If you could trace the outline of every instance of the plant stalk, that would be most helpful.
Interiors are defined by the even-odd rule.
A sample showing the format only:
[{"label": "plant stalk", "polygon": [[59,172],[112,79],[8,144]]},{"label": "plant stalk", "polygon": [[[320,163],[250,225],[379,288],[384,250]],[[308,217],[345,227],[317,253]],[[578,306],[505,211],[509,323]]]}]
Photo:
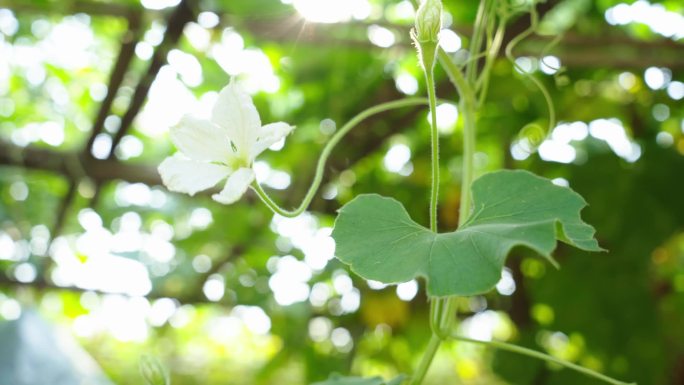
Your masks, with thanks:
[{"label": "plant stalk", "polygon": [[426,79],[429,103],[430,107],[431,125],[431,165],[432,177],[430,203],[430,230],[434,232],[438,232],[438,210],[439,188],[440,171],[439,158],[439,135],[437,127],[436,108],[436,100],[433,69],[426,69]]},{"label": "plant stalk", "polygon": [[[437,126],[436,107],[436,96],[434,80],[434,67],[438,46],[436,42],[420,43],[419,53],[425,75],[430,111],[431,163],[431,172],[430,217],[430,230],[436,233],[438,232],[438,208],[440,171],[439,160],[439,134]],[[417,385],[421,384],[444,337],[440,333],[443,315],[443,306],[447,305],[442,298],[432,298],[430,305],[430,324],[432,332],[431,338],[414,375],[411,380],[411,385]]]},{"label": "plant stalk", "polygon": [[426,349],[422,356],[421,361],[413,376],[412,376],[410,384],[413,385],[418,385],[422,383],[436,353],[441,343],[442,339],[433,333]]},{"label": "plant stalk", "polygon": [[459,215],[459,227],[463,225],[468,220],[472,207],[471,196],[472,198],[471,189],[472,183],[474,179],[474,158],[476,143],[476,107],[473,101],[468,100],[468,98],[461,98],[460,105],[463,118],[463,141],[464,139],[462,173],[461,196]]},{"label": "plant stalk", "polygon": [[427,104],[428,100],[424,98],[407,98],[399,100],[383,103],[369,108],[356,115],[334,134],[325,146],[319,157],[314,178],[302,202],[296,209],[292,210],[283,209],[270,197],[256,181],[252,185],[254,190],[262,201],[267,206],[275,213],[285,217],[296,217],[305,211],[309,206],[320,186],[325,169],[325,165],[333,149],[349,131],[363,121],[371,116],[387,111],[400,108]]},{"label": "plant stalk", "polygon": [[[487,7],[488,0],[480,0],[477,12],[469,53],[469,57],[472,59],[477,57],[479,53],[486,24],[487,12],[488,8]],[[477,66],[478,60],[471,60],[466,69],[466,78],[471,83],[475,82],[476,78]]]},{"label": "plant stalk", "polygon": [[[437,53],[439,60],[459,92],[460,98],[459,103],[464,121],[464,150],[463,173],[459,227],[467,220],[471,206],[470,199],[470,187],[473,181],[474,169],[476,103],[474,91],[476,78],[475,73],[477,61],[471,62],[466,70],[468,75],[464,76],[461,71],[444,51],[438,48]],[[421,384],[442,340],[449,336],[455,317],[454,313],[457,307],[457,296],[438,298],[432,298],[430,306],[432,336],[416,372],[411,381],[411,385],[417,385]],[[434,81],[432,68],[425,67],[425,72],[432,115],[432,164],[433,178],[431,200],[431,230],[437,232],[437,206],[439,175],[439,159],[438,136],[436,124],[436,113],[434,103]],[[482,0],[479,11],[475,31],[475,40],[481,41],[486,18],[486,0]],[[471,47],[471,54],[478,49]]]},{"label": "plant stalk", "polygon": [[530,349],[515,345],[497,341],[485,341],[473,339],[457,335],[452,335],[453,339],[460,341],[479,344],[494,348],[532,357],[552,363],[554,363],[606,382],[615,385],[636,385],[636,383],[629,383],[617,380],[594,371],[567,361]]}]

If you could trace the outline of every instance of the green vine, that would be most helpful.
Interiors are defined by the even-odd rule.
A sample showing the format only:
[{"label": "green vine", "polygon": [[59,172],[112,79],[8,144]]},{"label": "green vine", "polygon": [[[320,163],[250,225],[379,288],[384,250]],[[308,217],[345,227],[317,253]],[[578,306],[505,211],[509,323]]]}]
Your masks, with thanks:
[{"label": "green vine", "polygon": [[318,160],[315,173],[314,178],[307,192],[300,205],[296,208],[292,210],[283,209],[265,192],[258,182],[253,182],[252,187],[264,204],[277,214],[286,217],[295,217],[303,213],[309,206],[319,188],[322,181],[326,163],[335,146],[355,127],[364,120],[374,115],[391,110],[396,109],[427,104],[429,100],[422,98],[408,98],[399,100],[388,102],[371,107],[361,112],[355,116],[336,132],[326,144],[321,153]]},{"label": "green vine", "polygon": [[[341,208],[332,235],[337,243],[337,257],[362,277],[388,283],[402,282],[417,276],[426,277],[430,308],[429,320],[432,333],[419,363],[410,379],[410,385],[421,385],[442,342],[449,339],[485,345],[554,363],[615,385],[627,384],[583,367],[540,352],[502,342],[473,340],[453,333],[458,298],[490,290],[498,281],[505,257],[513,247],[522,245],[533,249],[555,264],[551,254],[557,239],[584,250],[602,251],[593,237],[594,229],[579,219],[579,211],[586,204],[582,198],[570,190],[555,186],[549,181],[527,172],[513,171],[492,173],[475,181],[475,162],[477,115],[487,97],[492,69],[502,47],[507,22],[513,13],[527,8],[523,5],[512,5],[500,0],[482,0],[479,4],[467,61],[462,68],[443,50],[439,48],[438,35],[441,28],[441,0],[423,0],[417,12],[415,28],[411,33],[425,77],[427,98],[410,98],[386,103],[366,109],[353,118],[332,136],[319,157],[314,178],[301,204],[293,210],[282,209],[256,181],[251,185],[261,199],[273,212],[286,217],[295,217],[307,209],[320,186],[327,160],[333,149],[351,129],[370,116],[393,109],[427,104],[429,108],[431,155],[431,184],[429,210],[429,230],[412,221],[399,202],[376,195],[361,195]],[[438,232],[438,212],[440,171],[434,69],[437,60],[457,91],[463,127],[463,158],[458,230],[443,234]],[[550,94],[542,82],[519,67],[513,54],[515,46],[536,31],[539,17],[534,2],[530,8],[530,27],[513,38],[505,48],[505,54],[515,68],[536,85],[546,102],[549,114],[549,133],[555,124],[555,112]],[[529,201],[512,199],[503,189],[517,189],[523,191],[533,191],[551,200],[557,199],[564,204],[529,211]],[[457,273],[431,266],[447,260],[453,265],[462,264],[475,274],[455,279]],[[483,265],[483,258],[499,270],[499,276]],[[339,383],[341,377],[332,377],[325,384]],[[399,384],[404,378],[399,376],[387,384]],[[506,223],[497,222],[498,218],[508,218]],[[386,244],[394,245],[388,251]]]},{"label": "green vine", "polygon": [[485,341],[473,339],[455,334],[451,336],[454,340],[483,345],[492,348],[511,352],[527,356],[565,367],[586,375],[614,385],[636,385],[636,383],[630,383],[619,381],[594,371],[559,358],[530,349],[515,345],[498,341]]},{"label": "green vine", "polygon": [[[532,74],[527,72],[517,64],[513,52],[514,48],[521,42],[534,33],[538,29],[539,17],[537,10],[535,8],[537,1],[534,1],[530,7],[530,26],[511,40],[505,49],[505,55],[511,63],[523,76],[531,81],[538,89],[541,93],[547,106],[549,117],[549,121],[547,127],[547,133],[550,133],[556,125],[555,108],[550,93],[544,84]],[[548,46],[549,48],[554,44],[553,40]],[[543,55],[548,48],[545,48],[542,53]]]},{"label": "green vine", "polygon": [[[437,47],[438,60],[460,95],[459,106],[462,114],[464,140],[459,227],[463,226],[470,216],[472,208],[471,188],[474,178],[474,158],[476,143],[476,129],[477,109],[483,104],[487,94],[491,69],[501,47],[510,10],[502,4],[497,10],[497,0],[482,0],[479,5],[470,48],[470,60],[466,63],[465,75],[447,53]],[[467,342],[483,344],[498,349],[506,350],[555,363],[613,384],[627,384],[571,363],[539,352],[509,344],[493,341],[479,341],[451,334],[451,330],[455,313],[457,296],[430,297],[430,323],[432,334],[422,358],[411,380],[411,385],[421,385],[442,341],[449,337]],[[425,75],[431,113],[432,168],[433,172],[430,217],[430,229],[436,232],[437,226],[436,204],[438,184],[439,156],[436,136],[435,97],[434,73],[432,65],[426,67],[425,46],[429,46],[427,51],[431,53],[434,49],[429,42],[420,42],[414,36]],[[531,5],[531,26],[514,38],[505,49],[506,55],[511,62],[539,88],[547,104],[549,115],[549,133],[555,125],[555,112],[550,94],[543,84],[533,76],[518,68],[512,53],[515,46],[536,30],[538,23],[538,17],[534,4]],[[486,35],[485,62],[478,78],[478,68],[480,53],[483,37]],[[496,16],[499,12],[498,22]]]}]

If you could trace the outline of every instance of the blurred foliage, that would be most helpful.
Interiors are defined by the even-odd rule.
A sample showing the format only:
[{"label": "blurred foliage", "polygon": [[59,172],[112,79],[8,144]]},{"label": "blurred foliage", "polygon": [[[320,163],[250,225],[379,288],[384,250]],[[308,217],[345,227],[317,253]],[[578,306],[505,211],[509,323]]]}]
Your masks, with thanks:
[{"label": "blurred foliage", "polygon": [[[336,209],[359,193],[375,192],[398,199],[418,223],[426,224],[430,169],[426,109],[406,109],[368,120],[334,151],[323,188],[309,214],[292,221],[276,218],[252,196],[225,207],[203,195],[192,198],[168,193],[164,188],[113,180],[98,186],[87,178],[79,181],[59,234],[54,234],[61,203],[69,191],[69,182],[57,174],[20,167],[23,152],[9,155],[18,161],[0,169],[0,319],[15,319],[21,310],[36,307],[45,317],[69,329],[117,384],[141,383],[138,362],[143,353],[155,355],[170,371],[172,384],[288,384],[324,381],[332,372],[389,379],[412,371],[429,337],[423,281],[412,301],[411,286],[382,288],[353,275],[330,255],[330,228]],[[548,114],[541,94],[503,58],[494,66],[489,97],[479,114],[477,174],[503,168],[526,169],[571,186],[590,203],[581,215],[596,228],[599,242],[610,253],[594,255],[561,246],[555,253],[560,271],[521,250],[509,259],[507,272],[515,285],[461,301],[461,333],[507,340],[544,351],[616,377],[645,384],[684,384],[684,164],[684,107],[671,85],[683,82],[682,68],[658,68],[648,63],[659,54],[623,56],[619,47],[599,46],[616,65],[599,62],[591,41],[607,36],[633,39],[636,45],[667,41],[643,23],[609,26],[604,15],[619,0],[560,0],[541,22],[544,32],[583,35],[587,51],[569,51],[562,41],[548,52],[570,63],[554,74],[534,73],[550,89],[560,123],[585,122],[574,126],[585,135],[567,142],[575,155],[566,163],[548,160],[543,145],[523,147],[527,126],[545,127]],[[166,131],[184,112],[202,112],[232,75],[238,75],[253,94],[264,123],[282,120],[298,126],[281,150],[264,153],[278,200],[291,207],[300,201],[313,174],[316,156],[333,131],[356,113],[376,103],[399,98],[423,81],[406,31],[412,23],[409,2],[372,0],[364,19],[330,25],[305,22],[292,6],[276,0],[242,1],[208,0],[198,3],[199,20],[190,24],[158,75],[145,106],[114,155],[123,164],[155,166],[174,150]],[[65,153],[84,149],[128,25],[123,16],[91,15],[75,10],[79,2],[2,0],[0,4],[0,139],[19,148],[31,146]],[[426,384],[593,384],[592,380],[546,364],[464,343],[449,342],[440,350]],[[95,3],[105,7],[133,7],[142,15],[143,37],[106,121],[102,144],[114,135],[165,29],[166,19],[174,8],[146,9],[135,0]],[[458,221],[461,140],[459,124],[443,127],[440,223],[442,230],[454,230]],[[139,277],[97,265],[103,255],[136,262],[150,276],[147,298],[54,288],[74,285],[92,289],[105,282],[136,289]],[[468,47],[467,31],[476,13],[476,2],[444,0],[453,27]],[[372,25],[387,27],[396,41],[385,49],[369,43]],[[449,100],[457,96],[438,67],[438,96]],[[608,121],[623,129],[614,144],[600,135]],[[662,8],[681,15],[684,9],[679,1],[661,1]],[[541,50],[531,41],[531,63],[538,68]],[[396,153],[407,153],[411,155],[396,167]],[[655,87],[647,72],[663,78]],[[562,134],[553,132],[546,139],[555,140]]]}]

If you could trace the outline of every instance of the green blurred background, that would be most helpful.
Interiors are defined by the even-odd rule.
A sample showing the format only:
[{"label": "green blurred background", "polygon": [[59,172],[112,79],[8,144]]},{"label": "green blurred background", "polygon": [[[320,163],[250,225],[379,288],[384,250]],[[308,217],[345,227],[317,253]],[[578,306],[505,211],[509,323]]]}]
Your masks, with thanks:
[{"label": "green blurred background", "polygon": [[[336,128],[366,107],[410,95],[424,95],[424,82],[407,34],[415,12],[411,2],[394,0],[154,0],[102,1],[0,0],[0,328],[37,311],[53,328],[74,336],[115,384],[142,383],[137,367],[141,353],[155,354],[171,371],[172,384],[305,384],[324,379],[332,372],[389,376],[412,372],[429,337],[423,281],[387,287],[360,279],[334,258],[334,243],[329,236],[336,209],[358,193],[375,192],[400,199],[418,222],[427,223],[430,167],[427,108],[408,108],[371,118],[353,131],[333,152],[321,190],[308,213],[294,220],[275,217],[251,194],[237,204],[223,207],[205,194],[193,198],[170,193],[160,185],[155,166],[174,151],[167,131],[184,113],[207,114],[220,89],[236,76],[253,96],[264,122],[285,121],[298,127],[291,136],[265,153],[255,165],[258,177],[286,207],[299,204],[313,175],[317,154]],[[578,191],[590,205],[582,212],[609,253],[589,254],[562,246],[556,251],[560,271],[522,249],[513,253],[496,291],[460,301],[460,332],[474,338],[503,340],[538,349],[619,378],[645,384],[684,384],[684,5],[679,1],[551,0],[535,5],[542,17],[538,31],[514,48],[517,64],[549,87],[559,120],[552,132],[542,132],[550,117],[542,93],[503,56],[494,66],[489,98],[479,113],[476,165],[478,175],[501,168],[525,168]],[[598,384],[595,380],[533,360],[452,341],[443,345],[427,378],[428,384]],[[438,107],[442,157],[440,221],[442,232],[457,227],[462,139],[457,109],[448,103]],[[459,62],[465,61],[477,1],[444,0],[446,14],[441,44]],[[0,341],[0,367],[11,368],[18,348],[5,333]],[[512,18],[504,44],[530,25],[524,12]],[[458,97],[438,67],[438,97],[454,100]]]}]

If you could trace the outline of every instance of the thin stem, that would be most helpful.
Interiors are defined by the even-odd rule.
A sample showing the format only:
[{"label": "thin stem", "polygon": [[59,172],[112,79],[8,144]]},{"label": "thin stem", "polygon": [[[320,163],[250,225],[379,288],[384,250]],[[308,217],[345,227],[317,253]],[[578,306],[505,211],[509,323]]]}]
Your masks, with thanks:
[{"label": "thin stem", "polygon": [[[466,79],[460,69],[446,52],[441,49],[438,53],[440,62],[451,81],[457,89],[460,96],[460,107],[464,121],[464,147],[463,160],[461,198],[460,208],[459,227],[465,223],[469,216],[471,208],[471,194],[470,189],[474,176],[474,157],[476,141],[475,133],[476,105],[475,96],[472,85]],[[440,298],[440,307],[443,311],[438,330],[441,337],[448,333],[455,317],[454,313],[457,306],[458,297],[452,296],[445,298]]]},{"label": "thin stem", "polygon": [[476,144],[476,104],[475,97],[472,86],[466,79],[448,54],[440,49],[439,54],[440,63],[447,73],[450,79],[457,89],[461,97],[459,103],[464,123],[464,141],[461,196],[459,226],[463,225],[468,218],[471,208],[471,194],[470,190],[474,177],[474,156]]},{"label": "thin stem", "polygon": [[[460,226],[467,219],[470,208],[470,188],[473,178],[473,162],[475,147],[475,122],[476,100],[473,90],[476,80],[477,59],[467,64],[465,76],[449,56],[443,50],[438,49],[438,56],[449,77],[456,87],[460,95],[460,105],[463,112],[464,122],[464,155],[461,210]],[[457,304],[457,296],[440,298],[431,298],[430,309],[430,319],[432,334],[428,347],[411,382],[411,385],[420,385],[422,382],[442,340],[448,337],[454,318],[454,314]],[[432,115],[432,188],[430,217],[431,215],[431,230],[437,233],[437,204],[439,181],[439,153],[434,90],[433,66],[424,66]],[[493,1],[488,4],[488,0],[481,0],[478,11],[470,54],[471,58],[477,56],[487,26],[486,22],[488,15],[492,10]]]},{"label": "thin stem", "polygon": [[476,104],[474,91],[472,86],[466,79],[461,71],[448,54],[440,49],[438,56],[441,64],[451,81],[458,90],[460,97],[459,103],[464,123],[464,141],[461,198],[460,207],[459,226],[463,225],[468,218],[471,207],[471,194],[470,189],[474,176],[474,157],[476,142],[476,131],[475,127],[476,113]]},{"label": "thin stem", "polygon": [[[459,227],[465,224],[470,215],[471,207],[471,187],[474,177],[474,158],[476,143],[476,110],[475,97],[471,91],[473,88],[468,88],[462,96],[459,103],[461,108],[464,125],[463,135],[464,141],[461,191],[461,199],[459,211]],[[446,330],[450,329],[452,322],[455,317],[453,313],[457,306],[457,296],[451,296],[447,298],[445,308],[447,311],[444,316],[449,318],[444,319],[440,325],[440,335],[447,334]],[[451,74],[458,78],[459,74]]]},{"label": "thin stem", "polygon": [[[474,89],[475,81],[468,81],[468,71],[465,76],[447,53],[440,49],[438,53],[438,57],[449,78],[456,88],[460,96],[459,104],[464,122],[464,141],[462,179],[459,227],[463,225],[469,217],[471,206],[471,194],[470,190],[474,177],[474,157],[476,141],[475,123],[477,106]],[[443,339],[450,329],[455,317],[454,313],[457,306],[458,297],[452,296],[436,299],[431,305],[439,306],[435,313],[439,315],[437,334]],[[478,13],[478,23],[475,31],[476,35],[484,29],[485,16]],[[477,66],[476,61],[469,64],[465,71]],[[482,0],[480,10],[486,8],[482,5],[487,1]],[[485,70],[489,71],[492,67],[485,65]],[[476,50],[471,46],[471,53]]]},{"label": "thin stem", "polygon": [[[431,143],[431,171],[430,218],[430,231],[438,232],[438,207],[440,170],[439,161],[439,135],[437,127],[435,86],[434,81],[434,66],[438,44],[431,42],[419,44],[419,52],[425,76],[430,109],[431,127],[430,131]],[[447,305],[442,298],[432,298],[430,304],[430,324],[432,332],[431,339],[411,382],[412,385],[417,385],[421,384],[444,337],[441,332],[443,323],[444,306]]]},{"label": "thin stem", "polygon": [[455,313],[457,305],[457,301],[458,297],[454,296],[450,296],[448,297],[438,298],[442,302],[441,317],[439,323],[438,336],[443,340],[448,338],[449,333],[453,326],[453,321],[457,318]]},{"label": "thin stem", "polygon": [[469,104],[475,105],[475,96],[472,87],[467,81],[464,74],[452,59],[441,47],[438,51],[438,58],[441,65],[447,74],[454,87],[456,88],[461,99],[466,99]]},{"label": "thin stem", "polygon": [[428,96],[429,98],[431,121],[431,158],[432,180],[431,187],[430,210],[430,229],[434,232],[438,232],[438,213],[437,208],[438,204],[440,171],[439,160],[439,134],[437,129],[436,112],[436,100],[433,69],[425,69]]},{"label": "thin stem", "polygon": [[480,93],[478,103],[478,105],[482,105],[486,97],[488,89],[491,70],[491,68],[497,56],[502,43],[505,31],[506,19],[502,18],[500,21],[493,39],[487,51],[487,55],[481,77],[478,79],[477,88]]},{"label": "thin stem", "polygon": [[[472,75],[473,81],[469,82],[455,63],[442,49],[438,49],[438,57],[447,74],[458,90],[465,123],[464,136],[464,177],[462,190],[461,215],[460,224],[464,223],[470,206],[470,187],[473,177],[473,161],[475,145],[475,128],[474,124],[476,103],[473,90],[474,74]],[[432,298],[430,305],[430,317],[432,336],[428,347],[412,380],[410,385],[417,385],[421,384],[441,342],[448,334],[454,319],[454,314],[457,304],[457,296],[440,298]],[[436,111],[432,108],[433,113],[432,128],[432,144],[433,182],[432,186],[431,215],[431,229],[437,232],[436,210],[437,190],[439,173],[438,164],[438,138],[436,128]],[[481,39],[485,16],[484,0],[481,4],[476,25],[474,40]],[[434,88],[431,70],[426,70],[426,78],[428,85],[428,91],[432,107]],[[471,71],[477,65],[475,61],[466,68]],[[475,48],[471,47],[471,53],[476,52]],[[480,43],[476,43],[478,47]]]},{"label": "thin stem", "polygon": [[[438,57],[449,77],[456,87],[461,97],[460,103],[465,123],[464,136],[464,179],[462,185],[461,219],[460,224],[467,218],[470,207],[470,187],[473,177],[473,161],[475,145],[475,128],[474,124],[476,103],[472,85],[463,74],[458,67],[442,49],[438,49]],[[430,306],[432,336],[428,348],[424,354],[418,369],[411,383],[413,385],[421,384],[439,346],[441,340],[447,336],[454,319],[457,297],[432,298]],[[439,159],[438,136],[436,125],[436,112],[433,101],[434,97],[434,84],[432,70],[425,70],[432,115],[432,165],[433,177],[431,201],[431,230],[437,232],[437,205],[439,177]],[[478,22],[475,33],[481,39],[485,16],[480,14],[486,12],[482,1],[481,6],[481,12],[478,12]],[[467,69],[474,67],[477,63],[472,63]]]},{"label": "thin stem", "polygon": [[455,316],[454,315],[456,308],[456,302],[457,297],[430,297],[430,326],[433,333],[442,340],[449,338]]},{"label": "thin stem", "polygon": [[549,115],[549,121],[547,127],[547,135],[551,133],[555,126],[556,122],[555,109],[553,105],[553,100],[548,90],[541,81],[534,76],[530,75],[528,78],[535,84],[542,94],[546,104]]},{"label": "thin stem", "polygon": [[[475,22],[475,26],[469,52],[469,57],[474,57],[477,55],[482,43],[482,35],[484,31],[487,7],[488,0],[480,0],[480,4],[479,4]],[[471,82],[474,81],[476,76],[477,60],[469,63],[466,69],[466,79]]]},{"label": "thin stem", "polygon": [[[440,51],[439,58],[449,77],[456,86],[461,97],[459,102],[461,109],[464,125],[464,140],[462,174],[461,199],[460,209],[459,226],[463,225],[469,216],[470,206],[470,188],[473,180],[474,168],[475,139],[476,101],[475,97],[477,61],[469,62],[466,68],[465,79],[449,55]],[[487,27],[487,21],[494,9],[495,0],[481,0],[478,9],[473,35],[473,40],[470,49],[470,56],[475,56],[480,49],[482,37]],[[485,66],[484,71],[490,72],[491,66]],[[492,53],[490,51],[487,56],[488,62]],[[483,73],[481,77],[487,77],[488,73]]]},{"label": "thin stem", "polygon": [[536,9],[533,4],[530,10],[530,26],[522,32],[513,38],[508,44],[505,49],[505,56],[515,64],[515,58],[513,55],[513,50],[521,41],[525,39],[529,36],[536,30],[538,22],[538,15]]},{"label": "thin stem", "polygon": [[421,359],[421,361],[412,378],[411,377],[410,385],[418,385],[422,383],[433,359],[441,343],[441,339],[433,333],[426,349]]},{"label": "thin stem", "polygon": [[588,376],[593,377],[611,384],[618,385],[636,385],[636,383],[629,383],[617,380],[592,370],[552,356],[538,351],[503,342],[495,341],[485,341],[472,339],[454,334],[452,338],[460,341],[479,344],[502,350],[513,352],[560,365],[584,374]]},{"label": "thin stem", "polygon": [[255,180],[252,187],[264,203],[274,212],[282,216],[289,217],[295,217],[299,215],[307,209],[321,184],[326,162],[332,151],[339,141],[353,128],[366,119],[376,114],[390,110],[400,108],[427,104],[428,100],[424,98],[408,98],[384,103],[369,108],[356,115],[334,134],[325,146],[319,157],[314,178],[301,204],[295,210],[287,210],[282,208],[274,201],[269,196]]},{"label": "thin stem", "polygon": [[524,76],[530,79],[541,92],[546,102],[549,113],[549,122],[547,131],[549,134],[555,126],[555,110],[552,99],[544,84],[530,73],[525,71],[515,62],[515,58],[513,54],[513,50],[517,44],[532,34],[536,29],[538,25],[538,21],[539,17],[533,3],[533,5],[530,10],[530,26],[525,30],[511,40],[505,49],[505,54],[508,59],[519,72]]},{"label": "thin stem", "polygon": [[471,187],[474,177],[474,158],[476,142],[476,130],[475,126],[476,112],[475,106],[464,98],[460,103],[462,114],[464,121],[464,128],[463,135],[464,139],[463,158],[462,175],[461,198],[459,216],[459,227],[463,225],[467,220],[470,214],[471,206]]},{"label": "thin stem", "polygon": [[295,210],[289,211],[282,208],[275,202],[274,202],[257,181],[253,182],[252,186],[254,190],[265,205],[270,208],[273,212],[279,215],[286,217],[294,217],[300,214],[299,208]]}]

